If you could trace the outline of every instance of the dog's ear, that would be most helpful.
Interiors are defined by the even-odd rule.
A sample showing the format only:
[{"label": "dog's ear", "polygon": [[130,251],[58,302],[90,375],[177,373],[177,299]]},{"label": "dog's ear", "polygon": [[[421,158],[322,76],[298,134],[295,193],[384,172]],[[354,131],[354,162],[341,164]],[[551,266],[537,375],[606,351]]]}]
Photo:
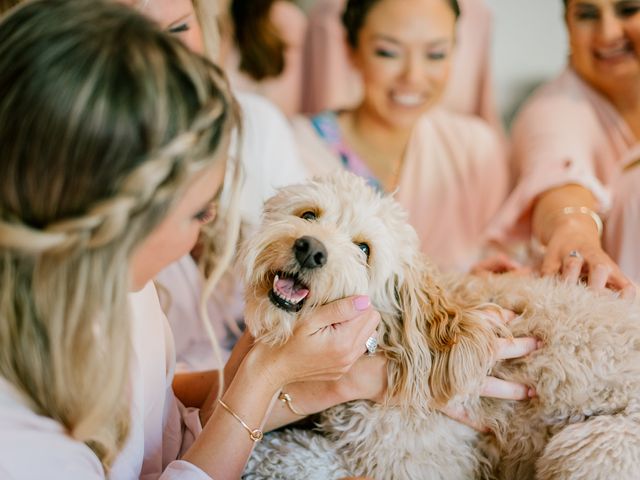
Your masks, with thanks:
[{"label": "dog's ear", "polygon": [[[404,274],[397,286],[397,297],[403,329],[403,344],[407,350],[407,357],[418,357],[419,364],[412,358],[404,358],[402,369],[418,369],[413,374],[403,373],[403,377],[409,379],[430,393],[431,406],[442,407],[454,397],[478,391],[492,363],[495,337],[494,327],[487,317],[480,314],[477,309],[461,305],[451,299],[437,283],[438,273],[426,260],[421,260],[405,268]],[[411,387],[400,382],[398,394],[402,395],[402,390],[411,391]],[[428,381],[428,387],[422,383]]]}]

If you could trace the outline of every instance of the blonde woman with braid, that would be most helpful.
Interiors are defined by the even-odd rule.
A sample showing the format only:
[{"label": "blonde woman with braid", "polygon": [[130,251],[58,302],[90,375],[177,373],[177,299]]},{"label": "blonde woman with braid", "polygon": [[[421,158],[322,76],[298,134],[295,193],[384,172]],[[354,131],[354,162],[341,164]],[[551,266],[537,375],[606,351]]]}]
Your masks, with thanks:
[{"label": "blonde woman with braid", "polygon": [[[171,340],[151,279],[162,267],[191,250],[201,225],[215,216],[212,196],[223,184],[230,133],[237,124],[236,106],[219,70],[125,6],[99,0],[38,0],[17,7],[0,20],[0,204],[0,478],[7,479],[238,479],[259,431],[286,423],[290,418],[267,416],[273,399],[283,385],[304,379],[327,405],[345,399],[321,391],[332,382],[310,382],[340,377],[359,356],[379,321],[365,297],[351,298],[328,305],[298,329],[286,347],[275,350],[256,344],[244,358],[219,404],[213,387],[201,413],[184,408],[171,391],[174,363]],[[237,191],[237,175],[232,175],[231,191]],[[208,420],[202,429],[200,418]]]}]

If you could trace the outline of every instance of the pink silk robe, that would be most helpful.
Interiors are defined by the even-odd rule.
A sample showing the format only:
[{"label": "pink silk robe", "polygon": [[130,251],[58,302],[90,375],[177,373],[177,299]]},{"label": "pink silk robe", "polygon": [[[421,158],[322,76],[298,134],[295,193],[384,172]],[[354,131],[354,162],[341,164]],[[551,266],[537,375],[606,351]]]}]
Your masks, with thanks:
[{"label": "pink silk robe", "polygon": [[[517,116],[512,133],[512,155],[517,178],[516,187],[490,229],[490,236],[502,244],[515,244],[529,241],[531,237],[531,217],[533,202],[542,193],[550,189],[570,184],[580,185],[590,190],[599,201],[599,211],[605,217],[612,204],[611,191],[616,193],[615,201],[619,206],[627,203],[620,193],[614,190],[627,156],[636,142],[634,135],[624,120],[607,100],[583,81],[573,70],[568,69],[559,76],[541,87],[525,104]],[[618,238],[609,240],[609,244],[622,241]],[[631,231],[635,229],[630,225],[625,225]],[[618,227],[618,236],[623,231]]]},{"label": "pink silk robe", "polygon": [[[483,122],[475,118],[453,113],[436,107],[418,121],[405,154],[395,197],[408,212],[410,222],[417,231],[423,251],[438,265],[445,269],[466,270],[478,259],[484,246],[484,233],[489,222],[502,204],[508,189],[508,170],[503,157],[501,144],[495,133]],[[342,167],[341,161],[318,135],[307,118],[299,117],[294,122],[299,148],[309,171],[317,175],[325,174]]]}]

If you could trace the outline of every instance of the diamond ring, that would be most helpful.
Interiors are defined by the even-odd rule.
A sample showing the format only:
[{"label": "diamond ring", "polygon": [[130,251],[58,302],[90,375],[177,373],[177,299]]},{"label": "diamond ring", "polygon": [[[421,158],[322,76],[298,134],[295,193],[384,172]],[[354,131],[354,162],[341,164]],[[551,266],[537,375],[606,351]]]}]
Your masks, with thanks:
[{"label": "diamond ring", "polygon": [[367,340],[365,344],[368,354],[371,355],[375,354],[378,344],[377,338],[373,336],[372,336],[367,339]]}]

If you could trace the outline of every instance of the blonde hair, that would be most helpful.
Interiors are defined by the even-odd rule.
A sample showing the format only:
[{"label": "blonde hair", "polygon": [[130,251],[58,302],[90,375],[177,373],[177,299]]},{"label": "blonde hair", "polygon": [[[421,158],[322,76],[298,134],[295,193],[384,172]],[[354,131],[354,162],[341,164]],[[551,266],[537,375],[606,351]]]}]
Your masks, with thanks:
[{"label": "blonde hair", "polygon": [[[209,316],[208,302],[218,285],[222,282],[233,285],[236,274],[231,267],[240,241],[241,221],[239,206],[243,174],[240,156],[243,132],[239,121],[235,139],[235,152],[230,158],[227,175],[228,183],[231,187],[223,198],[224,202],[220,213],[214,222],[204,226],[199,237],[200,250],[198,260],[198,267],[203,279],[203,289],[200,296],[199,311],[200,319],[211,344],[215,362],[218,367],[218,398],[220,398],[225,388],[224,363],[220,345]],[[228,9],[228,0],[192,0],[202,33],[207,57],[216,64],[219,60],[221,43],[220,29]],[[241,332],[234,319],[224,318],[226,325],[235,335],[240,336]]]},{"label": "blonde hair", "polygon": [[[221,71],[130,9],[113,2],[97,0],[35,0],[14,9],[0,24],[0,156],[0,375],[16,387],[35,412],[60,422],[72,437],[92,447],[107,473],[128,434],[130,413],[128,376],[131,346],[127,295],[129,288],[129,258],[136,247],[159,224],[195,173],[226,156],[231,131],[238,122],[237,108]],[[237,191],[236,174],[231,189]]]},{"label": "blonde hair", "polygon": [[217,20],[221,13],[216,0],[192,0],[197,17],[199,23],[203,34],[204,40],[205,51],[207,55],[212,61],[217,62],[220,55],[220,33]]}]

